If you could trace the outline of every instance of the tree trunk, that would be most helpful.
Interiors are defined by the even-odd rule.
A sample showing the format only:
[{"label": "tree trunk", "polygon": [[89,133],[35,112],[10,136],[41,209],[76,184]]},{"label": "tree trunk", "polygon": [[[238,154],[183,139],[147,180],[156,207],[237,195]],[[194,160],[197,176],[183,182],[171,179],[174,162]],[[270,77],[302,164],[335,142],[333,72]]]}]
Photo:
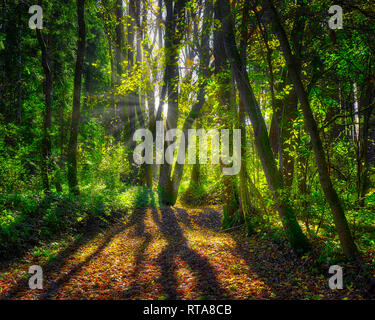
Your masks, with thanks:
[{"label": "tree trunk", "polygon": [[361,105],[365,107],[368,106],[363,115],[363,123],[361,129],[359,147],[360,145],[360,159],[359,163],[360,167],[360,185],[359,189],[360,199],[360,205],[365,207],[366,194],[369,188],[370,183],[369,182],[369,137],[370,121],[372,113],[375,108],[374,93],[374,85],[369,80],[369,84],[365,93],[364,101],[361,101]]},{"label": "tree trunk", "polygon": [[77,195],[79,194],[79,190],[77,174],[77,154],[78,132],[80,117],[80,110],[82,79],[82,75],[85,52],[86,35],[85,14],[85,0],[77,0],[78,31],[77,55],[75,69],[74,82],[73,105],[68,151],[68,183],[70,192]]},{"label": "tree trunk", "polygon": [[283,224],[290,243],[297,252],[301,252],[305,251],[309,248],[309,244],[298,223],[293,210],[288,201],[287,195],[283,194],[284,185],[280,174],[277,168],[273,153],[271,147],[264,119],[249,82],[248,75],[240,56],[236,45],[230,8],[228,0],[218,0],[217,2],[220,12],[224,35],[225,52],[230,62],[232,72],[236,81],[241,99],[252,123],[257,150],[270,188],[273,194],[279,214]]},{"label": "tree trunk", "polygon": [[[199,73],[201,77],[203,77],[204,81],[200,82],[198,92],[197,100],[190,111],[183,125],[182,132],[186,139],[185,143],[188,145],[188,130],[192,128],[194,122],[201,114],[201,110],[205,102],[205,89],[206,81],[209,77],[209,69],[208,71],[210,55],[209,54],[209,38],[211,33],[212,25],[211,20],[213,12],[212,4],[212,0],[207,0],[205,4],[205,10],[203,16],[204,23],[202,27],[202,37],[200,40],[199,56],[200,64]],[[173,175],[170,180],[169,185],[169,189],[171,193],[170,199],[173,206],[175,204],[178,196],[178,192],[184,169],[184,164],[176,163],[174,168]],[[187,148],[185,148],[185,157],[187,152]],[[180,145],[178,152],[180,152]]]},{"label": "tree trunk", "polygon": [[354,258],[359,255],[351,234],[345,215],[344,211],[339,198],[333,186],[330,178],[327,164],[322,144],[315,119],[311,110],[307,94],[304,86],[301,80],[299,70],[301,69],[291,51],[289,42],[276,10],[271,0],[263,0],[263,3],[270,16],[272,23],[272,27],[280,42],[281,47],[285,57],[290,77],[295,89],[303,111],[306,129],[310,136],[312,145],[315,155],[316,164],[319,172],[320,182],[327,201],[329,203],[334,219],[336,227],[344,253],[349,258]]},{"label": "tree trunk", "polygon": [[[179,72],[178,67],[179,49],[178,49],[182,36],[182,32],[177,33],[178,29],[177,22],[181,19],[186,1],[184,0],[178,0],[173,6],[173,1],[169,0],[166,0],[167,15],[166,22],[165,42],[166,60],[166,68],[164,77],[166,82],[168,93],[168,111],[166,127],[166,131],[177,128],[179,97],[178,92]],[[172,165],[165,161],[160,168],[159,187],[162,191],[162,203],[166,205],[173,205],[173,202],[170,197],[173,193],[171,189],[171,175]],[[164,144],[164,150],[166,150],[170,143],[166,142]]]},{"label": "tree trunk", "polygon": [[[124,20],[123,9],[123,0],[116,0],[115,5],[116,26],[115,31],[115,37],[114,56],[116,71],[116,81],[115,81],[118,86],[121,85],[121,78],[124,70],[122,65],[124,61],[126,47],[125,44]],[[121,130],[124,129],[124,134],[127,139],[129,135],[129,120],[127,107],[125,97],[120,94],[116,95],[116,110],[119,114],[119,118],[121,119],[121,124],[118,129],[119,132],[116,131],[117,134],[121,135]]]},{"label": "tree trunk", "polygon": [[52,80],[52,76],[48,59],[49,59],[48,54],[47,47],[44,38],[39,29],[36,29],[37,36],[39,44],[41,49],[42,55],[42,65],[45,78],[44,81],[45,108],[44,113],[43,132],[43,136],[41,150],[42,148],[41,170],[42,180],[44,192],[48,195],[50,191],[49,176],[48,177],[49,170],[49,165],[51,153],[51,141],[50,137],[51,123],[51,101],[52,87],[53,85]]},{"label": "tree trunk", "polygon": [[[4,86],[5,82],[5,71],[6,57],[5,50],[2,50],[1,55],[0,53],[1,61],[0,69],[1,75],[1,81],[2,85],[0,87],[0,113],[3,113],[4,101],[4,96],[5,90]],[[1,17],[0,28],[0,32],[6,34],[5,26],[6,22],[5,20],[6,14],[6,4],[5,0],[2,0],[1,5]],[[4,46],[3,42],[1,42],[3,46]]]},{"label": "tree trunk", "polygon": [[[272,149],[275,155],[279,154],[279,161],[280,171],[283,176],[284,185],[289,188],[293,183],[294,165],[294,156],[291,151],[296,142],[292,133],[293,127],[292,125],[297,117],[298,98],[295,92],[294,88],[281,99],[276,99],[274,91],[275,90],[273,66],[272,63],[272,50],[269,45],[268,38],[268,34],[266,30],[266,26],[262,27],[261,19],[255,7],[254,12],[256,16],[260,30],[262,34],[267,53],[267,61],[270,79],[270,86],[272,101],[273,115],[269,135]],[[297,0],[298,7],[292,33],[293,45],[295,52],[296,58],[300,60],[305,23],[305,18],[303,14],[303,3],[299,0]],[[287,70],[282,70],[283,83],[277,89],[283,92],[283,88],[290,84],[290,80],[287,76]]]},{"label": "tree trunk", "polygon": [[[18,65],[17,80],[17,113],[16,117],[17,121],[20,125],[21,121],[22,113],[22,72],[23,68],[22,61],[22,28],[21,11],[19,11],[18,22],[17,31],[18,29],[17,46],[17,61]],[[21,6],[20,0],[19,2],[19,6]],[[18,9],[21,10],[21,8]]]}]

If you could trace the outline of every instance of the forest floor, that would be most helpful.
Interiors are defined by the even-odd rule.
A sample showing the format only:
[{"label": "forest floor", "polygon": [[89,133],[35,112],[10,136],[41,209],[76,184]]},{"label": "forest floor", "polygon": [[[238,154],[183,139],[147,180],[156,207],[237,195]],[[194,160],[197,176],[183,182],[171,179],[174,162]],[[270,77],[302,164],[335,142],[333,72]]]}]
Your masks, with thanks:
[{"label": "forest floor", "polygon": [[[220,228],[222,211],[220,207],[202,209],[173,208],[134,210],[128,218],[105,230],[92,230],[79,239],[74,239],[65,245],[54,250],[50,243],[47,249],[28,254],[16,262],[1,266],[0,273],[0,298],[15,299],[362,299],[360,291],[348,285],[342,290],[330,290],[328,286],[328,268],[316,266],[308,257],[297,258],[284,242],[277,242],[257,235],[247,236],[239,228],[224,232]],[[42,290],[29,290],[28,285],[28,267],[35,264],[43,267],[44,281]],[[347,265],[346,270],[352,267]]]}]

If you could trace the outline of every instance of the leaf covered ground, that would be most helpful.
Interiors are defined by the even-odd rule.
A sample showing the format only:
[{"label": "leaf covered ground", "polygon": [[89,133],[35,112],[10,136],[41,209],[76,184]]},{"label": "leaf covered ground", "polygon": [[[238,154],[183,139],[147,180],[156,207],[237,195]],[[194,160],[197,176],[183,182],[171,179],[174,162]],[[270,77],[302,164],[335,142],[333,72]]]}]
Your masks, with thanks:
[{"label": "leaf covered ground", "polygon": [[[328,286],[328,266],[314,263],[312,256],[296,257],[284,241],[277,241],[258,235],[247,236],[239,228],[224,232],[220,229],[222,212],[220,208],[213,207],[204,209],[164,208],[160,209],[135,209],[128,218],[105,230],[90,232],[83,237],[69,241],[63,246],[49,244],[47,249],[34,250],[16,262],[3,264],[0,270],[0,298],[13,299],[363,299],[363,292],[346,279],[344,290],[331,290]],[[43,290],[29,290],[28,285],[28,267],[35,264],[43,266],[44,286]],[[347,264],[344,268],[344,274],[355,280],[355,268]]]}]

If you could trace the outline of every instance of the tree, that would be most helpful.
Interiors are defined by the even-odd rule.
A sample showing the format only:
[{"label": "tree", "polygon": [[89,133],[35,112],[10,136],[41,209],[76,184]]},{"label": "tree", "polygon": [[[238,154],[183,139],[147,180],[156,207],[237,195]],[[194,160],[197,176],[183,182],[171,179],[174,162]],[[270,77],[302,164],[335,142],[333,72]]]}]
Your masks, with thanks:
[{"label": "tree", "polygon": [[248,79],[248,74],[242,61],[235,42],[230,6],[228,0],[218,0],[217,5],[219,10],[224,36],[224,41],[225,51],[230,63],[232,72],[236,81],[240,97],[244,105],[244,107],[250,118],[253,128],[257,150],[270,188],[273,194],[280,217],[285,229],[289,241],[294,249],[298,252],[304,252],[309,248],[309,244],[298,223],[293,210],[287,198],[287,195],[283,194],[284,185],[280,174],[277,168],[273,153],[270,144],[265,122]]},{"label": "tree", "polygon": [[[44,112],[43,131],[43,138],[41,141],[42,156],[41,165],[41,171],[43,187],[46,194],[50,193],[49,171],[55,169],[56,165],[52,158],[52,149],[50,133],[51,129],[51,125],[52,111],[51,102],[53,86],[53,76],[51,68],[51,57],[47,43],[51,41],[49,34],[46,32],[44,37],[41,30],[37,28],[36,31],[38,41],[41,51],[41,57],[43,70],[45,78],[44,81],[45,108]],[[61,183],[58,177],[55,177],[54,181],[57,192],[62,192],[62,188]],[[42,6],[42,1],[39,1],[39,5]]]},{"label": "tree", "polygon": [[[166,131],[177,128],[179,95],[178,96],[179,72],[178,68],[179,48],[182,36],[182,30],[184,14],[185,0],[180,0],[174,1],[170,0],[166,0],[167,15],[166,20],[165,45],[165,53],[166,63],[164,76],[164,80],[168,93],[168,111],[166,123]],[[172,168],[171,164],[166,162],[161,165],[159,181],[159,186],[163,192],[162,203],[168,205],[172,204],[169,198],[171,184],[170,183],[170,179]],[[166,141],[164,151],[170,145]]]},{"label": "tree", "polygon": [[358,256],[358,252],[351,234],[341,202],[332,184],[329,173],[325,155],[315,119],[311,110],[308,97],[304,86],[301,80],[300,73],[298,72],[301,68],[293,55],[291,51],[289,42],[276,10],[271,0],[264,0],[263,3],[267,11],[272,22],[272,27],[279,40],[287,65],[290,77],[295,89],[300,102],[304,117],[306,129],[310,136],[312,145],[315,155],[316,164],[318,168],[321,185],[334,217],[335,224],[344,253],[349,258],[354,258]]},{"label": "tree", "polygon": [[[209,39],[212,29],[212,22],[213,8],[211,0],[207,0],[205,3],[205,9],[203,15],[202,34],[198,48],[200,64],[198,75],[200,77],[200,81],[198,87],[197,99],[184,122],[182,131],[187,140],[188,134],[188,130],[191,129],[194,123],[201,115],[201,110],[206,100],[205,97],[205,87],[207,80],[210,76],[209,67]],[[181,181],[184,168],[184,164],[176,163],[171,177],[169,183],[169,188],[171,204],[175,204],[177,200],[178,192]],[[199,163],[194,166],[196,171],[199,170]],[[184,148],[186,156],[187,148]],[[181,144],[179,150],[180,153]]]},{"label": "tree", "polygon": [[74,83],[73,106],[71,122],[69,143],[68,146],[68,156],[67,160],[69,189],[74,194],[79,194],[79,190],[77,174],[77,154],[78,132],[80,117],[81,90],[82,82],[83,62],[84,62],[86,38],[85,9],[85,0],[77,0],[78,33],[77,52],[74,79]]},{"label": "tree", "polygon": [[51,143],[50,139],[51,121],[51,105],[52,81],[52,76],[50,68],[49,61],[48,53],[46,45],[44,38],[39,29],[36,29],[37,36],[39,44],[41,49],[42,55],[42,62],[43,70],[45,75],[44,86],[45,101],[44,122],[43,128],[42,151],[41,171],[42,177],[43,187],[46,194],[50,193],[50,187],[48,174],[49,168],[49,159],[51,155]]}]

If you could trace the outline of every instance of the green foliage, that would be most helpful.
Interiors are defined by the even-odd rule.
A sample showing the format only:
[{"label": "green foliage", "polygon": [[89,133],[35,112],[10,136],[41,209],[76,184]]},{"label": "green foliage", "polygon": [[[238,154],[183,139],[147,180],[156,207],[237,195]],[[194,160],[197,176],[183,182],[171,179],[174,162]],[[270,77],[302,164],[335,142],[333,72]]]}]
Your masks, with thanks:
[{"label": "green foliage", "polygon": [[180,195],[180,201],[185,204],[191,206],[200,206],[204,205],[209,204],[209,197],[210,195],[205,188],[205,186],[199,183],[200,184],[193,183],[187,190]]},{"label": "green foliage", "polygon": [[179,201],[183,204],[189,206],[196,206],[213,205],[222,204],[224,200],[224,188],[220,173],[220,169],[214,166],[202,166],[201,164],[200,169],[201,173],[200,174],[199,182],[195,182],[191,181],[191,173],[192,167],[189,171],[188,168],[194,166],[187,166],[184,175],[183,181],[180,187],[179,197]]},{"label": "green foliage", "polygon": [[[82,194],[78,197],[69,195],[66,178],[66,150],[70,129],[77,33],[76,10],[74,1],[62,6],[53,0],[45,0],[45,26],[43,33],[47,40],[53,77],[51,145],[49,176],[53,192],[49,195],[42,194],[41,171],[41,143],[43,135],[44,95],[41,53],[35,32],[25,27],[29,17],[24,4],[17,6],[8,1],[4,15],[5,28],[0,31],[1,64],[4,68],[1,81],[0,114],[0,256],[23,251],[40,242],[48,242],[67,233],[78,233],[91,223],[105,225],[134,208],[158,207],[160,191],[144,187],[142,177],[144,167],[132,167],[131,139],[127,120],[129,107],[117,102],[131,93],[139,94],[146,125],[150,125],[152,99],[159,100],[165,66],[171,52],[159,47],[153,37],[154,26],[142,25],[143,37],[140,46],[142,59],[136,63],[128,60],[129,53],[136,53],[136,48],[123,44],[121,61],[117,61],[117,27],[128,30],[129,16],[118,22],[114,13],[115,1],[88,1],[86,10],[87,34],[87,49],[83,75],[82,97],[78,144],[78,178]],[[374,168],[369,167],[369,189],[362,205],[358,198],[358,175],[362,150],[352,135],[355,118],[353,114],[353,83],[357,84],[361,109],[368,107],[362,101],[373,86],[374,44],[374,19],[361,13],[371,9],[372,2],[365,0],[362,11],[348,10],[344,19],[349,27],[335,32],[336,41],[322,21],[326,18],[329,1],[316,0],[312,1],[287,1],[279,10],[288,35],[293,37],[301,3],[308,14],[302,40],[301,70],[304,84],[308,84],[310,104],[319,128],[333,184],[346,210],[348,221],[360,251],[374,258],[375,182]],[[266,26],[267,44],[270,49],[274,84],[274,98],[282,107],[281,129],[289,129],[281,151],[294,160],[292,185],[283,190],[307,235],[320,251],[318,260],[340,259],[340,252],[334,222],[322,191],[309,136],[304,129],[304,118],[298,105],[293,120],[285,112],[284,103],[294,91],[288,79],[286,64],[277,39]],[[200,165],[200,182],[191,182],[191,166],[186,166],[179,191],[179,202],[188,206],[224,205],[223,227],[228,228],[245,222],[248,232],[259,231],[258,224],[270,231],[269,236],[278,241],[283,238],[280,219],[276,214],[275,202],[266,180],[255,146],[253,129],[246,116],[246,155],[243,160],[247,167],[246,177],[240,182],[236,176],[234,184],[242,190],[228,195],[219,165]],[[179,114],[177,122],[180,129],[195,102],[199,85],[205,82],[205,102],[198,125],[205,129],[224,129],[238,127],[239,98],[229,67],[214,73],[215,61],[211,61],[212,75],[206,79],[198,72],[200,65],[195,50],[200,39],[193,26],[200,27],[198,11],[204,7],[196,1],[187,1],[186,18],[181,24],[182,40],[176,49],[180,50],[180,78],[172,80],[178,84]],[[253,12],[249,12],[247,21],[251,46],[244,60],[262,114],[269,130],[275,110],[272,104],[270,68],[264,39]],[[237,44],[241,43],[241,36],[244,1],[232,2]],[[154,4],[146,1],[146,12],[156,14]],[[62,185],[63,192],[55,192],[57,179]],[[282,162],[278,153],[275,157],[280,169]],[[219,30],[220,22],[216,19],[213,30]],[[245,213],[240,210],[240,201],[245,202]],[[135,115],[135,128],[139,127],[138,115]],[[365,122],[360,113],[360,127]],[[223,103],[225,94],[230,102]],[[229,203],[224,200],[231,195]]]},{"label": "green foliage", "polygon": [[4,194],[0,195],[0,256],[5,257],[16,255],[40,243],[58,239],[69,234],[76,235],[85,230],[90,225],[98,225],[103,227],[122,217],[126,216],[129,210],[137,208],[159,207],[158,193],[144,187],[132,187],[119,194],[98,189],[85,190],[80,196],[74,196],[70,194],[54,194],[46,197],[41,194],[36,195]]}]

